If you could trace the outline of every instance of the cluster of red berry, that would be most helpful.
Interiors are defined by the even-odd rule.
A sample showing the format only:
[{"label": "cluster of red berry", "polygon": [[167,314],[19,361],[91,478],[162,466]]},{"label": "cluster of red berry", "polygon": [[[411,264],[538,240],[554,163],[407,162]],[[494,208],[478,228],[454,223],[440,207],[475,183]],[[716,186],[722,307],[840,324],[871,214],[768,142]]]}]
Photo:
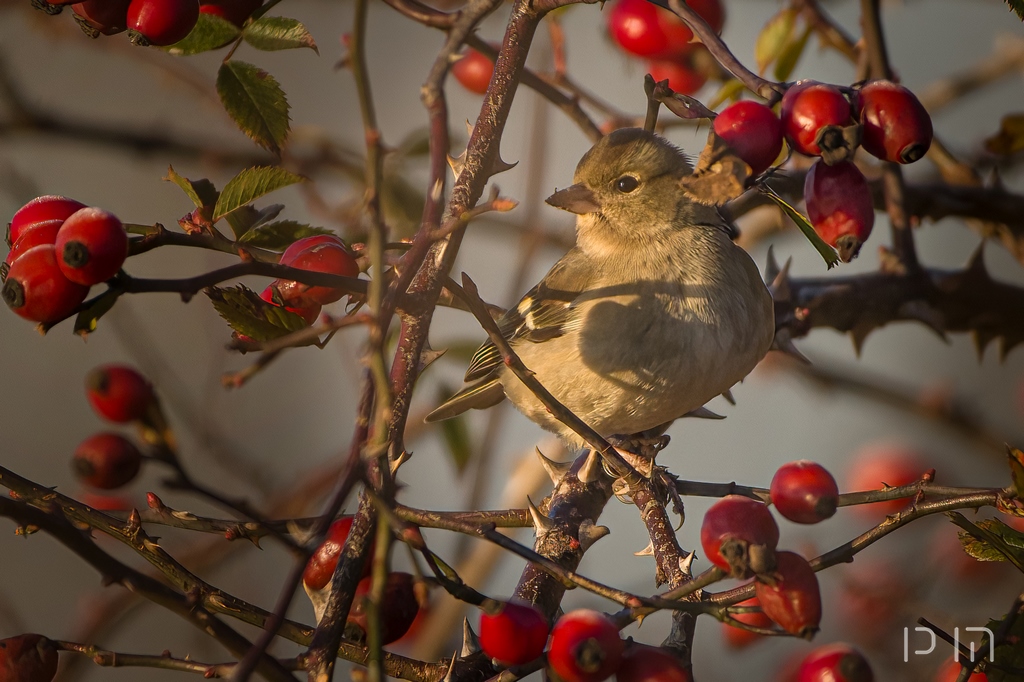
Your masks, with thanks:
[{"label": "cluster of red berry", "polygon": [[167,46],[179,42],[187,36],[195,26],[201,13],[216,15],[239,26],[262,4],[262,0],[37,0],[35,5],[52,14],[60,13],[64,5],[71,5],[76,20],[84,32],[91,37],[117,34],[128,30],[134,43],[144,45]]},{"label": "cluster of red berry", "polygon": [[[647,60],[647,70],[657,83],[668,79],[670,88],[679,93],[688,95],[696,93],[705,83],[714,68],[714,60],[703,45],[690,42],[694,35],[685,22],[672,12],[645,0],[617,0],[607,15],[608,32],[617,45],[627,53]],[[725,19],[724,8],[719,0],[690,0],[687,4],[708,23],[717,34],[722,31]]]},{"label": "cluster of red berry", "polygon": [[[121,221],[111,213],[62,196],[43,196],[32,200],[16,212],[8,226],[7,243],[12,246],[0,269],[0,280],[4,281],[0,294],[9,307],[22,317],[36,322],[53,323],[70,316],[85,300],[91,286],[108,280],[118,274],[128,255],[128,236]],[[348,277],[359,275],[359,264],[340,238],[333,235],[314,235],[294,241],[282,254],[279,263],[299,269]],[[344,290],[323,286],[311,286],[280,278],[264,289],[259,298],[271,305],[282,306],[301,317],[308,326],[320,315],[321,306],[342,299]]]},{"label": "cluster of red berry", "polygon": [[[280,264],[308,271],[351,277],[357,277],[360,271],[358,264],[341,239],[333,235],[314,235],[297,240],[289,245],[280,258]],[[311,286],[288,280],[279,279],[267,286],[260,294],[260,298],[271,305],[284,306],[287,311],[297,314],[309,325],[316,321],[320,314],[322,305],[340,300],[345,294],[343,290],[322,286]]]},{"label": "cluster of red berry", "polygon": [[[381,613],[381,629],[382,645],[390,644],[400,639],[408,633],[420,612],[420,599],[417,595],[415,577],[406,572],[389,572],[385,585]],[[328,530],[326,537],[308,561],[303,574],[303,586],[317,610],[318,618],[353,522],[350,516],[335,520]],[[364,566],[363,575],[356,589],[346,625],[346,636],[355,641],[364,641],[368,630],[368,607],[367,602],[372,584],[369,560]],[[376,547],[372,542],[367,555],[373,556]]]},{"label": "cluster of red berry", "polygon": [[[101,417],[114,423],[125,424],[144,421],[156,406],[156,396],[152,386],[141,374],[131,367],[120,365],[107,365],[95,368],[86,378],[86,395],[93,410]],[[133,480],[139,472],[142,461],[142,454],[134,443],[118,433],[104,432],[93,435],[81,442],[75,451],[71,467],[82,482],[95,489],[110,490],[122,487]]]},{"label": "cluster of red berry", "polygon": [[[740,101],[729,106],[715,118],[714,130],[757,175],[774,163],[781,152],[783,137],[792,150],[807,156],[818,157],[806,176],[804,192],[808,216],[815,230],[824,241],[838,249],[842,260],[848,261],[855,257],[870,234],[874,221],[873,201],[867,180],[850,158],[857,143],[877,159],[898,163],[911,163],[923,157],[930,145],[933,131],[929,115],[915,95],[904,87],[889,80],[870,81],[859,88],[841,89],[837,86],[810,81],[801,81],[789,87],[782,99],[778,118],[768,107],[752,101]],[[856,130],[852,144],[846,129]]]},{"label": "cluster of red berry", "polygon": [[128,254],[128,239],[122,223],[112,213],[60,196],[43,196],[31,201],[16,212],[8,228],[7,243],[12,246],[4,262],[2,297],[9,307],[22,317],[37,322],[53,322],[65,318],[85,299],[91,286],[109,279],[118,273]]},{"label": "cluster of red berry", "polygon": [[513,666],[528,663],[547,651],[547,663],[558,678],[566,682],[600,682],[614,674],[619,682],[639,682],[657,680],[664,682],[689,682],[691,676],[675,656],[666,650],[621,640],[617,625],[604,614],[590,609],[577,609],[561,616],[552,629],[547,618],[533,605],[515,602],[493,602],[486,605],[480,621],[480,644],[483,652],[501,666]]},{"label": "cluster of red berry", "polygon": [[[821,597],[815,573],[807,561],[797,553],[776,550],[780,535],[779,529],[766,504],[743,496],[731,495],[716,502],[705,515],[701,529],[701,543],[706,557],[733,578],[742,579],[755,578],[755,604],[761,608],[764,616],[791,634],[809,639],[817,631],[821,616]],[[832,516],[836,511],[838,500],[838,486],[829,472],[818,464],[806,461],[797,461],[785,465],[777,471],[770,488],[770,499],[780,514],[793,522],[805,524],[817,523]],[[743,622],[760,625],[757,617]]]}]

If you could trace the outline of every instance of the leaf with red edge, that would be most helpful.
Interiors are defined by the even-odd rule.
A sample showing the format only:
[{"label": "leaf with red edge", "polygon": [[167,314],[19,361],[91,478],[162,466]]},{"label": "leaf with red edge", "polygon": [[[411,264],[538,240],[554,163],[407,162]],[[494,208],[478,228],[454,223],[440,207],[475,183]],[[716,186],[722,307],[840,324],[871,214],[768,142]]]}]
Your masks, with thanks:
[{"label": "leaf with red edge", "polygon": [[219,194],[213,183],[206,179],[191,180],[179,174],[169,165],[167,176],[162,178],[179,186],[197,208],[208,208],[211,212],[218,200]]}]

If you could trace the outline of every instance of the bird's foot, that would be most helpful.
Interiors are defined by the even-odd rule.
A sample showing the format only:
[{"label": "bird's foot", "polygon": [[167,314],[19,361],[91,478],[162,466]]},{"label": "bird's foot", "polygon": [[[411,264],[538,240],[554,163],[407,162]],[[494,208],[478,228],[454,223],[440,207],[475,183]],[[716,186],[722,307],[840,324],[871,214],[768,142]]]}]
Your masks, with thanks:
[{"label": "bird's foot", "polygon": [[670,437],[660,432],[654,433],[650,431],[627,435],[613,435],[609,439],[612,445],[621,451],[625,451],[637,457],[653,460],[659,452],[665,448],[670,441]]}]

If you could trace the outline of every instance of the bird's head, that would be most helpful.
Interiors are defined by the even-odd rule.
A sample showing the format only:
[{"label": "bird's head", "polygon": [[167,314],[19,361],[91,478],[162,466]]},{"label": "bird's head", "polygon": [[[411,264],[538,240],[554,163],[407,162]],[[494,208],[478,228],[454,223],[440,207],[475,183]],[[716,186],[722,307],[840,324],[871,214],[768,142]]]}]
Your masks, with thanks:
[{"label": "bird's head", "polygon": [[643,241],[664,230],[673,229],[691,205],[679,187],[678,180],[694,171],[682,151],[661,137],[639,128],[618,129],[604,137],[585,154],[576,168],[573,185],[556,192],[546,200],[550,205],[581,215],[578,226],[581,231],[600,230],[606,238]]}]

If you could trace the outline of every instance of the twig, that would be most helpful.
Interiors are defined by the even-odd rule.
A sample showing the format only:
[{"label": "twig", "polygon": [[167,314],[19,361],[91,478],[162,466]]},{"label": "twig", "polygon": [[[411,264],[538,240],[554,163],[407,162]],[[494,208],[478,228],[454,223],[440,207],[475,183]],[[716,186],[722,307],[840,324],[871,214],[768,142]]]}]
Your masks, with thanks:
[{"label": "twig", "polygon": [[[855,555],[894,531],[918,519],[934,514],[959,509],[981,508],[987,506],[995,507],[1003,491],[993,490],[977,493],[970,493],[937,499],[926,499],[917,503],[909,509],[889,516],[878,525],[853,539],[811,560],[810,564],[816,572],[837,564],[851,561]],[[715,603],[734,604],[752,596],[754,591],[753,585],[747,585],[709,596]]]},{"label": "twig", "polygon": [[[205,607],[160,582],[129,567],[98,548],[93,542],[64,519],[11,499],[0,497],[0,514],[18,521],[44,530],[100,572],[109,583],[117,583],[176,614],[218,641],[236,656],[242,656],[252,647],[249,641],[210,613]],[[261,660],[258,669],[261,675],[277,682],[294,682],[293,676],[275,659],[265,655]]]},{"label": "twig", "polygon": [[683,20],[717,60],[725,68],[751,91],[773,103],[779,99],[785,90],[783,86],[761,78],[745,67],[732,53],[716,33],[698,13],[688,5],[680,0],[648,0],[655,4],[670,10]]},{"label": "twig", "polygon": [[[59,640],[54,640],[57,650],[74,652],[82,655],[100,667],[130,667],[151,668],[193,673],[209,678],[229,678],[237,667],[235,663],[208,664],[195,661],[190,658],[175,658],[169,652],[159,655],[129,654],[106,650],[95,646]],[[281,660],[282,666],[288,670],[304,670],[304,663],[299,659]]]}]

